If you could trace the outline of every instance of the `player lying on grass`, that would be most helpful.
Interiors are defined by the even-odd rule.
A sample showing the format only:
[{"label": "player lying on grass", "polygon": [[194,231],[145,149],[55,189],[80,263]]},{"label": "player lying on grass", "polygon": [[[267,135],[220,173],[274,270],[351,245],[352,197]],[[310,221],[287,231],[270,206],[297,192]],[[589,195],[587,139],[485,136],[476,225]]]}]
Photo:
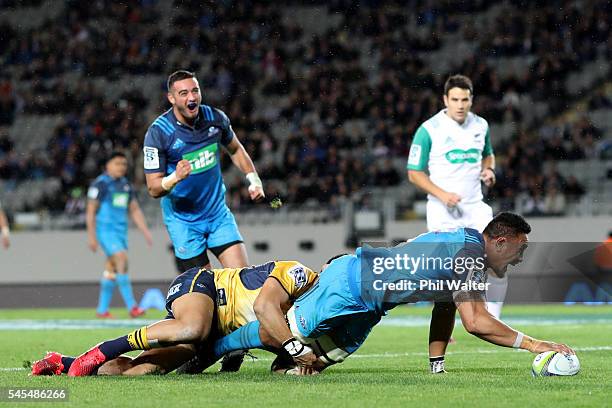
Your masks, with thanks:
[{"label": "player lying on grass", "polygon": [[[471,228],[460,228],[451,232],[432,232],[421,235],[405,244],[394,248],[359,248],[355,255],[346,255],[334,260],[321,274],[316,285],[304,295],[297,299],[287,313],[289,328],[280,323],[281,314],[272,307],[267,308],[256,303],[256,311],[263,332],[269,332],[285,344],[297,341],[312,348],[323,358],[300,365],[310,368],[310,372],[317,372],[332,364],[342,361],[360,347],[371,330],[389,310],[400,304],[421,301],[441,301],[433,311],[430,332],[430,359],[432,372],[444,372],[444,355],[453,327],[456,306],[466,331],[484,340],[500,346],[519,348],[536,353],[552,350],[573,355],[573,350],[566,345],[535,339],[513,329],[490,314],[487,309],[485,294],[481,289],[487,278],[486,270],[490,267],[501,277],[505,274],[509,265],[515,265],[521,262],[531,228],[521,216],[510,213],[501,213],[490,222],[482,234]],[[410,271],[394,266],[384,273],[376,270],[376,265],[384,264],[384,259],[394,261],[399,254],[424,259],[452,259],[451,263],[436,263]],[[251,322],[220,340],[220,344],[240,343],[243,338],[243,348],[254,348],[256,344],[244,335],[257,322]],[[460,284],[456,290],[419,289],[421,282],[450,281]],[[275,367],[281,371],[296,368],[293,363]],[[235,348],[217,346],[227,352]]]},{"label": "player lying on grass", "polygon": [[[199,349],[206,349],[206,355],[213,357],[212,341],[235,330],[248,322],[257,319],[252,307],[260,291],[275,291],[274,299],[279,299],[278,309],[286,311],[294,300],[310,288],[317,280],[318,274],[296,261],[274,261],[262,265],[244,268],[207,270],[194,268],[178,276],[169,288],[166,303],[168,314],[166,319],[141,328],[121,337],[101,343],[75,359],[52,352],[32,365],[32,375],[49,375],[65,373],[71,376],[91,375],[99,368],[98,374],[117,374],[136,375],[152,373],[168,373],[191,359]],[[272,346],[281,347],[272,339],[268,340],[265,333],[259,334],[258,325],[252,325],[249,332],[240,332],[258,340],[262,339]],[[119,357],[125,353],[134,350],[146,350],[136,358]],[[304,349],[294,354],[298,362],[304,355]]]}]

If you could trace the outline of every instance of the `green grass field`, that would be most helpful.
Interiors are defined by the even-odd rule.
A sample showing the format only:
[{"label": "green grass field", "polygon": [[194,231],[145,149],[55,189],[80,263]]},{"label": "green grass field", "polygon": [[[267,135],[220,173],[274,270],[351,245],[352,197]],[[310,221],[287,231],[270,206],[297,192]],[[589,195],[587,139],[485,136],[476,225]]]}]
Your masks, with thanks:
[{"label": "green grass field", "polygon": [[[107,327],[125,322],[92,322],[92,310],[0,310],[0,387],[27,388],[66,388],[69,392],[69,400],[58,405],[98,407],[232,406],[332,407],[341,406],[428,407],[521,406],[590,407],[612,406],[610,391],[612,376],[612,306],[509,306],[504,309],[504,318],[515,328],[535,337],[567,343],[576,349],[583,370],[575,377],[532,378],[529,372],[533,354],[492,346],[468,334],[457,324],[455,331],[456,344],[451,345],[446,360],[448,373],[444,375],[429,375],[426,357],[429,307],[402,307],[397,309],[374,330],[362,348],[342,364],[335,366],[318,376],[301,378],[269,374],[271,354],[256,352],[258,360],[246,361],[239,373],[217,374],[217,365],[201,375],[191,376],[105,377],[70,378],[66,377],[29,377],[23,362],[39,359],[47,349],[73,355],[78,354],[97,342],[127,333],[128,327]],[[117,310],[113,313],[120,318],[126,318],[125,312]],[[41,405],[37,403],[19,403],[20,407]],[[148,318],[155,319],[163,315],[150,312]],[[11,402],[0,402],[0,406],[8,406]]]}]

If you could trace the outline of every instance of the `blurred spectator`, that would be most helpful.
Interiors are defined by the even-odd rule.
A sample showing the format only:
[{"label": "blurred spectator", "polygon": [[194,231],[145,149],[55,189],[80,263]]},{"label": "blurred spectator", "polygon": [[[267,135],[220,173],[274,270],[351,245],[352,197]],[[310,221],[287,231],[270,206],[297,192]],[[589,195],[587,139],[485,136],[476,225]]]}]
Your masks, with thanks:
[{"label": "blurred spectator", "polygon": [[584,188],[578,181],[575,176],[571,175],[567,180],[565,184],[564,191],[565,195],[567,196],[567,200],[569,203],[578,202],[586,192]]},{"label": "blurred spectator", "polygon": [[[571,101],[565,81],[587,62],[612,55],[605,46],[612,36],[612,8],[605,0],[596,0],[586,9],[577,1],[506,3],[490,11],[490,15],[481,25],[464,25],[465,14],[485,11],[498,2],[479,0],[446,3],[413,1],[404,4],[391,1],[361,3],[341,0],[322,3],[338,17],[334,25],[306,36],[300,22],[272,3],[214,2],[203,8],[197,1],[175,1],[168,15],[157,1],[69,0],[56,17],[44,20],[38,27],[23,28],[0,21],[0,68],[0,126],[12,124],[17,113],[63,116],[44,152],[15,152],[13,138],[0,129],[0,178],[16,183],[27,178],[60,177],[64,195],[45,198],[37,205],[63,209],[73,188],[84,187],[99,170],[99,159],[118,147],[127,153],[131,164],[141,162],[141,144],[148,116],[167,108],[150,102],[149,91],[132,85],[118,94],[104,85],[113,81],[166,75],[176,67],[201,71],[207,101],[226,108],[235,130],[264,176],[288,204],[302,205],[310,199],[332,203],[373,186],[393,186],[402,181],[403,168],[393,166],[394,158],[405,160],[416,126],[439,110],[442,100],[437,96],[448,73],[464,73],[477,83],[473,110],[493,122],[519,123],[517,134],[504,143],[491,134],[498,155],[497,184],[489,193],[505,209],[512,209],[517,201],[527,203],[531,211],[543,213],[560,207],[560,194],[570,202],[585,191],[576,180],[540,180],[543,161],[578,160],[612,156],[612,147],[585,115],[570,123],[522,123],[531,102],[546,102],[548,117],[565,111]],[[475,51],[454,59],[443,71],[430,56],[459,37],[469,42]],[[237,208],[251,208],[240,188],[241,180],[228,177],[228,195]],[[602,87],[588,99],[589,109],[610,109],[612,102]],[[501,74],[496,68],[501,57],[529,62]],[[277,139],[270,126],[287,121],[288,138]],[[10,8],[41,4],[35,0],[24,2],[0,0],[2,5]],[[138,173],[142,183],[141,167],[133,165],[131,177]]]},{"label": "blurred spectator", "polygon": [[545,214],[550,215],[560,215],[564,214],[566,207],[566,202],[565,195],[561,193],[556,185],[552,184],[547,187],[543,205],[543,210]]}]

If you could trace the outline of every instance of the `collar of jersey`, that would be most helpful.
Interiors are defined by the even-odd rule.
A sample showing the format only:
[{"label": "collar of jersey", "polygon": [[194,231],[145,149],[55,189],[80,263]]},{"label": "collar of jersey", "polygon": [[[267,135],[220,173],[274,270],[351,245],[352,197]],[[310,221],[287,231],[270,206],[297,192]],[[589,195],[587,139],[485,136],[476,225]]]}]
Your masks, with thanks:
[{"label": "collar of jersey", "polygon": [[464,124],[460,124],[450,117],[447,113],[447,108],[445,108],[440,111],[440,112],[445,118],[461,128],[465,128],[467,125],[470,119],[470,112],[469,111],[464,122],[462,123]]},{"label": "collar of jersey", "polygon": [[203,127],[203,125],[206,121],[204,113],[202,107],[202,105],[200,105],[198,111],[198,116],[197,116],[195,121],[193,127],[182,123],[175,116],[172,107],[169,111],[169,113],[172,119],[171,123],[174,123],[182,128],[193,129],[199,129]]}]

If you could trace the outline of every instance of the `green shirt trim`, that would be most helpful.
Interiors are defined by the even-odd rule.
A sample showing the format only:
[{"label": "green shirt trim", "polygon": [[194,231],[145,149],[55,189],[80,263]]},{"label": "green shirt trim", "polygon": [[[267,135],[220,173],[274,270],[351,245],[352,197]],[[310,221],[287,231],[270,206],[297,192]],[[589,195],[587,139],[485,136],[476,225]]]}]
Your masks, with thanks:
[{"label": "green shirt trim", "polygon": [[490,139],[489,127],[487,130],[485,137],[485,144],[482,152],[482,156],[483,158],[494,154]]},{"label": "green shirt trim", "polygon": [[422,125],[417,130],[413,139],[407,162],[407,169],[412,170],[423,171],[427,169],[431,147],[431,138],[427,130]]}]

